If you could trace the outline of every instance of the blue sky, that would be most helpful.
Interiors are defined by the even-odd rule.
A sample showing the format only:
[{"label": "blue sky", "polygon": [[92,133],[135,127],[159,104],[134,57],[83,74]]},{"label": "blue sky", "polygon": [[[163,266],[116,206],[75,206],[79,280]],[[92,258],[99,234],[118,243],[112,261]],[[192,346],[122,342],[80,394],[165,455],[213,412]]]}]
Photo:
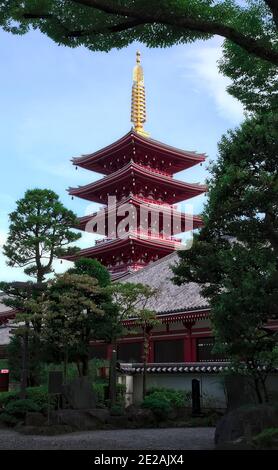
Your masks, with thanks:
[{"label": "blue sky", "polygon": [[[1,118],[0,135],[1,181],[0,196],[1,206],[0,229],[0,245],[4,242],[8,229],[8,215],[15,207],[15,201],[23,196],[26,189],[37,187],[51,189],[58,193],[64,204],[81,216],[91,210],[86,202],[78,199],[71,200],[66,191],[67,187],[85,184],[101,176],[84,170],[75,170],[70,161],[73,156],[95,151],[119,138],[130,129],[130,101],[133,69],[137,48],[141,51],[144,70],[147,101],[147,122],[144,128],[156,139],[177,147],[206,153],[209,160],[217,157],[217,141],[226,130],[239,124],[243,117],[242,106],[225,92],[228,80],[217,72],[217,61],[221,54],[221,38],[215,38],[209,41],[163,49],[149,49],[137,44],[119,51],[115,50],[108,53],[94,53],[82,48],[72,49],[59,46],[38,32],[31,32],[24,36],[16,36],[0,31],[0,108]],[[205,165],[181,173],[176,177],[189,182],[203,182],[208,175]],[[8,268],[1,253],[0,258],[1,280],[24,279],[22,269]],[[195,214],[201,211],[204,199],[202,196],[192,201]],[[89,233],[82,239],[81,246],[93,244],[92,237]],[[57,264],[58,269],[65,269],[66,265]]]}]

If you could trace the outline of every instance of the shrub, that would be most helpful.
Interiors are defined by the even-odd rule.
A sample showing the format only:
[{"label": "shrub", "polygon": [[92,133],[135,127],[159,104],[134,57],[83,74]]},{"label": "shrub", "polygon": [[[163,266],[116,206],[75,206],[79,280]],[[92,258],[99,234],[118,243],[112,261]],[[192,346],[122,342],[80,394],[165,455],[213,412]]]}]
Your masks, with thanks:
[{"label": "shrub", "polygon": [[108,384],[105,382],[94,382],[93,385],[93,389],[96,395],[96,401],[98,405],[105,405],[105,398],[106,394],[105,387],[106,389],[108,388]]},{"label": "shrub", "polygon": [[6,359],[0,359],[0,369],[8,369],[9,367],[8,360]]},{"label": "shrub", "polygon": [[36,387],[28,388],[27,391],[27,399],[31,400],[39,407],[40,411],[45,410],[43,409],[47,408],[48,402],[48,392],[47,387],[42,386],[40,387]]},{"label": "shrub", "polygon": [[16,425],[17,423],[18,425],[18,419],[11,415],[8,415],[10,414],[4,412],[0,414],[0,421],[6,425],[11,427]]},{"label": "shrub", "polygon": [[124,413],[124,409],[122,405],[120,404],[116,404],[112,406],[111,405],[110,414],[113,416],[122,416]]},{"label": "shrub", "polygon": [[4,412],[0,416],[1,421],[10,426],[17,424],[19,422],[24,420],[27,412],[36,412],[40,411],[39,406],[30,399],[20,399],[18,400],[14,400],[8,403],[5,407]]},{"label": "shrub", "polygon": [[[48,394],[47,387],[42,386],[40,387],[33,387],[27,388],[27,398],[33,401],[38,406],[40,411],[46,410],[48,405]],[[12,402],[19,401],[19,393],[14,391],[12,392],[0,392],[0,408],[3,407],[6,409],[7,405]],[[49,404],[53,404],[54,399],[52,397]]]},{"label": "shrub", "polygon": [[[109,403],[108,396],[107,398],[108,390],[108,383],[105,381],[97,381],[93,383],[93,389],[96,394],[96,399],[98,406],[107,406]],[[124,384],[117,384],[116,388],[117,400],[117,404],[123,406],[124,402],[126,388]]]},{"label": "shrub", "polygon": [[256,448],[274,448],[272,447],[278,448],[278,428],[267,428],[253,438],[252,442]]},{"label": "shrub", "polygon": [[146,396],[150,396],[155,397],[159,399],[165,399],[169,401],[172,407],[179,408],[184,407],[186,403],[189,399],[189,395],[191,398],[191,395],[186,392],[179,390],[164,388],[154,388],[156,387],[149,389]]},{"label": "shrub", "polygon": [[158,420],[161,420],[166,419],[169,414],[172,410],[173,408],[169,399],[168,399],[164,396],[158,396],[157,392],[153,393],[153,394],[146,396],[142,404],[142,407],[145,408],[150,409],[154,414]]},{"label": "shrub", "polygon": [[0,392],[0,408],[3,407],[4,407],[11,401],[18,399],[18,392],[14,391],[12,392]]}]

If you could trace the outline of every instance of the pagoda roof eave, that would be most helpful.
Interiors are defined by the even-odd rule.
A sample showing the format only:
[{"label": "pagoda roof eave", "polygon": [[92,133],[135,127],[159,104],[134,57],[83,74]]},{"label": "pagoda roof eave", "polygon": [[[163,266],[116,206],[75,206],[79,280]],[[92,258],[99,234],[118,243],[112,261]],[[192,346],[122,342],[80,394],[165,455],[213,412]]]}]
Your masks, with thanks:
[{"label": "pagoda roof eave", "polygon": [[176,148],[151,138],[142,136],[133,129],[113,143],[97,151],[90,154],[87,154],[72,158],[72,162],[74,165],[89,169],[99,172],[108,173],[108,170],[104,170],[99,161],[108,157],[112,154],[130,144],[138,144],[158,152],[165,152],[170,156],[180,159],[190,161],[189,167],[199,163],[202,163],[206,158],[205,154],[200,154],[196,152],[183,150]]},{"label": "pagoda roof eave", "polygon": [[190,184],[155,172],[133,162],[130,162],[122,168],[110,175],[104,177],[92,183],[75,188],[69,188],[68,191],[70,195],[98,202],[104,202],[96,198],[90,198],[96,190],[101,191],[110,186],[112,182],[117,181],[118,184],[126,178],[129,177],[132,171],[140,176],[153,183],[157,182],[161,188],[162,184],[174,190],[175,189],[187,190],[192,192],[192,196],[190,198],[206,192],[208,186],[199,184]]},{"label": "pagoda roof eave", "polygon": [[166,254],[168,254],[176,250],[177,242],[170,242],[169,240],[157,239],[149,237],[140,237],[133,235],[127,234],[127,236],[122,238],[116,238],[110,241],[106,241],[86,249],[82,249],[78,252],[72,255],[68,255],[61,258],[69,261],[73,261],[78,258],[83,257],[93,257],[98,256],[108,251],[112,252],[124,247],[131,245],[138,245],[151,248],[153,250],[161,251]]}]

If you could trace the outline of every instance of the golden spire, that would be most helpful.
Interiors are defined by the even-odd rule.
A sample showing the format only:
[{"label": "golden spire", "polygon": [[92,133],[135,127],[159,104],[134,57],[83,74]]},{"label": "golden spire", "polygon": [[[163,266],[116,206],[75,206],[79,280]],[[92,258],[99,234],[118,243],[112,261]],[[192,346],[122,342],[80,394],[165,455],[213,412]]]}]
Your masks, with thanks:
[{"label": "golden spire", "polygon": [[133,81],[132,92],[131,115],[131,122],[133,123],[133,127],[136,132],[148,138],[149,134],[143,130],[143,125],[146,121],[146,104],[145,95],[144,78],[143,69],[141,65],[141,55],[139,51],[137,51],[136,56],[136,65],[133,70]]}]

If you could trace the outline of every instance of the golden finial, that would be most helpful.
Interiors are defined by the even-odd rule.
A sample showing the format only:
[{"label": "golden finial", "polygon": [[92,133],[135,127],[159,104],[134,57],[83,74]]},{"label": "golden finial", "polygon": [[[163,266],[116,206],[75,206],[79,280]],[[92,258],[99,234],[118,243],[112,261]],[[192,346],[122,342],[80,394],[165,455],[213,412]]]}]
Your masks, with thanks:
[{"label": "golden finial", "polygon": [[131,115],[131,119],[135,131],[144,136],[148,138],[149,134],[143,130],[143,125],[146,121],[146,106],[145,95],[144,78],[143,69],[141,65],[141,55],[139,51],[137,51],[136,56],[136,65],[133,70],[133,81],[132,92]]}]

